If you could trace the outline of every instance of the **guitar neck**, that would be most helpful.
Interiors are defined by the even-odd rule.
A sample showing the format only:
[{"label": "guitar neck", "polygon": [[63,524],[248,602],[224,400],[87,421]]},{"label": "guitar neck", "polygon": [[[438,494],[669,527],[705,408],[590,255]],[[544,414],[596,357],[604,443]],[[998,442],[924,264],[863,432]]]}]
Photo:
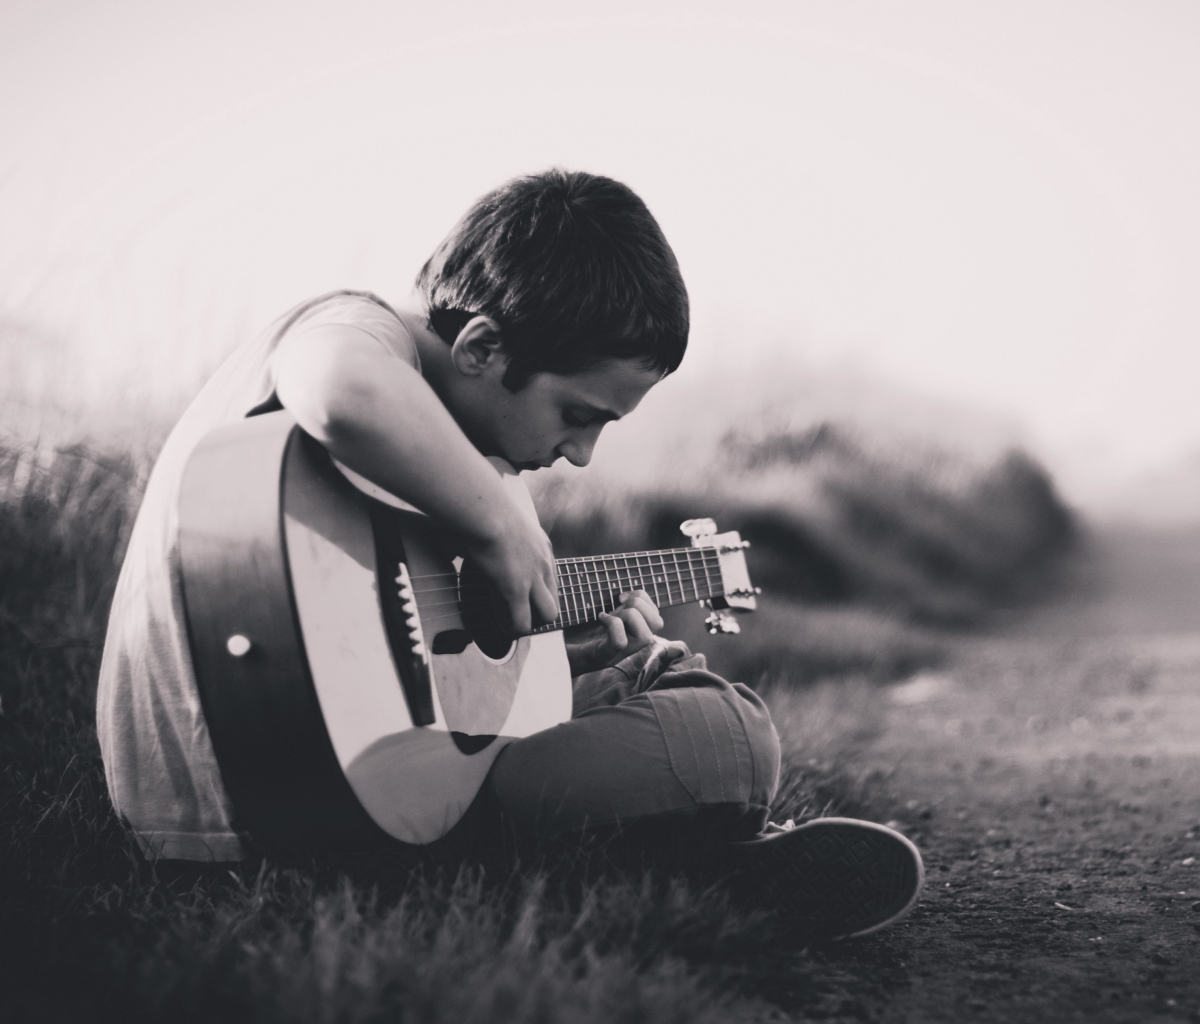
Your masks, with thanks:
[{"label": "guitar neck", "polygon": [[595,621],[602,613],[611,611],[620,604],[619,595],[637,589],[645,590],[661,608],[723,596],[724,587],[718,552],[714,547],[688,547],[610,555],[561,559],[556,560],[560,614],[554,622],[533,631],[545,632]]}]

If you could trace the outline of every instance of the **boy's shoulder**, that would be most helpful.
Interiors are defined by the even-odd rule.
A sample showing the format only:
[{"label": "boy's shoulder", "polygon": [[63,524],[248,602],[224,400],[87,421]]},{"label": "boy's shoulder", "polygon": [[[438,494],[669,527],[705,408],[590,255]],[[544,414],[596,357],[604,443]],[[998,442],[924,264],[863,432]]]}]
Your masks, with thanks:
[{"label": "boy's shoulder", "polygon": [[295,336],[322,328],[349,327],[366,333],[397,355],[419,368],[419,355],[414,337],[403,316],[385,300],[370,291],[340,290],[318,296],[295,307],[277,321],[272,330],[272,348]]}]

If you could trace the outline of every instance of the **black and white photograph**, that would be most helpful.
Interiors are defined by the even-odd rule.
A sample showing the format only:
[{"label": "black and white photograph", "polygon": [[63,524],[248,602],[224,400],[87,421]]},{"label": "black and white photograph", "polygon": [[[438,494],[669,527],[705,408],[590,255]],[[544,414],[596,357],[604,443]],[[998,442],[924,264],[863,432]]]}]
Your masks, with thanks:
[{"label": "black and white photograph", "polygon": [[601,5],[545,0],[0,0],[0,1020],[14,1024],[626,1024],[1200,1023],[1200,6],[1188,0],[615,0]]}]

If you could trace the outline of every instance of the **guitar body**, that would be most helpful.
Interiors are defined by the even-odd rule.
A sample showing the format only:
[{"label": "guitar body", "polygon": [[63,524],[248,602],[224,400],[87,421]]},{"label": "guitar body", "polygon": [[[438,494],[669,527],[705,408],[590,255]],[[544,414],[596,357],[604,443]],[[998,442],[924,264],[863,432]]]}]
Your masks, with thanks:
[{"label": "guitar body", "polygon": [[[200,696],[221,771],[241,826],[269,848],[323,851],[392,842],[423,845],[445,836],[471,804],[493,762],[507,743],[570,719],[570,674],[561,632],[544,632],[510,641],[481,640],[491,653],[481,650],[463,620],[455,550],[425,515],[367,497],[340,473],[323,449],[282,413],[265,414],[213,432],[197,447],[186,468],[180,496],[180,561],[190,642]],[[536,520],[527,491],[510,467],[504,481]]]}]

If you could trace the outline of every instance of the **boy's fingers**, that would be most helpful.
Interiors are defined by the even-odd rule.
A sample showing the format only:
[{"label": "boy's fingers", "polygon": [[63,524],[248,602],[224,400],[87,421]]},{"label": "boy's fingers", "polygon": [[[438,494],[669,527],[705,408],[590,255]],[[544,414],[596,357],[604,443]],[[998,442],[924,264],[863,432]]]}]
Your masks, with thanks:
[{"label": "boy's fingers", "polygon": [[622,608],[617,611],[614,616],[620,619],[624,624],[626,635],[636,641],[646,641],[653,638],[654,631],[640,610],[632,608]]},{"label": "boy's fingers", "polygon": [[552,557],[543,568],[542,581],[555,604],[555,618],[557,615],[558,580],[556,568]]},{"label": "boy's fingers", "polygon": [[530,606],[528,602],[519,598],[509,600],[509,612],[514,630],[517,635],[523,635],[529,633],[532,627]]},{"label": "boy's fingers", "polygon": [[663,621],[656,605],[646,592],[642,590],[636,590],[623,596],[622,607],[637,611],[649,626],[652,633],[663,628]]},{"label": "boy's fingers", "polygon": [[628,638],[624,623],[617,615],[607,614],[600,617],[607,633],[609,643],[614,652],[622,651],[628,645]]},{"label": "boy's fingers", "polygon": [[[556,594],[541,579],[535,582],[530,598],[533,614],[538,620],[535,625],[547,624],[557,619],[559,614],[559,608]],[[526,631],[532,627],[526,627]]]}]

